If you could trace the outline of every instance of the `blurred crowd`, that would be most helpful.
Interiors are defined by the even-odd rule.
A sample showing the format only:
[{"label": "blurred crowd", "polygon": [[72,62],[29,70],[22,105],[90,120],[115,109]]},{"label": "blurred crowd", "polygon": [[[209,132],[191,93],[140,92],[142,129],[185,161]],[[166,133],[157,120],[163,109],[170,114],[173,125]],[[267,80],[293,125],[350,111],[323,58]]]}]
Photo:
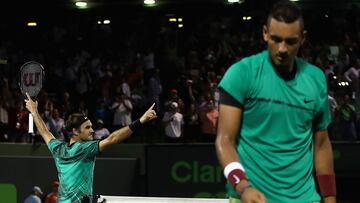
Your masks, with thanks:
[{"label": "blurred crowd", "polygon": [[[65,124],[68,115],[74,112],[85,113],[91,120],[95,131],[94,139],[102,139],[115,129],[128,125],[155,102],[159,119],[146,125],[142,131],[126,142],[174,142],[178,143],[211,142],[215,140],[218,115],[219,96],[217,85],[225,72],[231,65],[245,57],[266,49],[262,36],[262,26],[264,19],[261,14],[254,14],[250,20],[245,20],[235,9],[228,12],[208,14],[199,16],[183,16],[184,28],[169,20],[167,15],[135,15],[133,19],[107,25],[87,22],[75,22],[68,24],[53,22],[45,26],[31,27],[23,27],[11,24],[5,24],[0,27],[1,38],[0,47],[0,141],[29,143],[42,141],[36,131],[32,134],[28,133],[28,113],[24,107],[24,98],[18,87],[18,71],[22,64],[31,60],[39,62],[44,66],[46,74],[43,89],[36,98],[39,106],[39,110],[51,132],[59,139],[68,139]],[[308,31],[308,38],[300,51],[299,56],[321,68],[327,77],[329,93],[329,100],[333,121],[329,128],[332,140],[355,141],[359,139],[360,127],[360,101],[359,82],[360,60],[360,10],[356,7],[327,13],[315,13],[311,10],[305,11],[305,24]]]}]

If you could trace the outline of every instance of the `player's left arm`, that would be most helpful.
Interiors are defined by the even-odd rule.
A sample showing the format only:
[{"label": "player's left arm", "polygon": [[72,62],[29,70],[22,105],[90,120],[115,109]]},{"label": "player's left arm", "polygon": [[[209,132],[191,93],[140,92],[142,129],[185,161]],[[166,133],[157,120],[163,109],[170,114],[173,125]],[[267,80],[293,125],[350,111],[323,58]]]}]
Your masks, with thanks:
[{"label": "player's left arm", "polygon": [[323,199],[325,203],[336,203],[336,189],[335,176],[333,160],[333,155],[332,146],[328,134],[327,129],[322,131],[318,131],[314,133],[314,163],[316,175],[317,182],[319,186],[320,192],[324,199]]},{"label": "player's left arm", "polygon": [[155,105],[155,102],[140,118],[131,124],[115,131],[109,135],[106,139],[100,141],[99,144],[99,151],[102,152],[107,148],[112,145],[117,144],[128,138],[132,134],[135,129],[139,127],[143,124],[156,118],[157,118],[156,112],[153,109]]}]

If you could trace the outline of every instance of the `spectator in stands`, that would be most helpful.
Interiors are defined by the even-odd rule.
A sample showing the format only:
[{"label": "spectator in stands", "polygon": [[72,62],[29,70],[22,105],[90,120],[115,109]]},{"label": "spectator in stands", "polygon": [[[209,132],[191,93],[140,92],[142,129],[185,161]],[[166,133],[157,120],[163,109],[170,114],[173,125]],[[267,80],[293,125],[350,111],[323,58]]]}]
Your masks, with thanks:
[{"label": "spectator in stands", "polygon": [[352,65],[344,74],[345,79],[349,82],[351,87],[352,93],[352,99],[356,100],[355,101],[355,107],[357,112],[359,112],[360,110],[360,88],[359,90],[360,82],[359,78],[360,76],[360,58],[357,58],[353,63]]},{"label": "spectator in stands", "polygon": [[194,103],[191,103],[188,111],[186,115],[185,113],[185,121],[184,136],[185,142],[190,142],[188,143],[199,141],[200,137],[200,122],[199,113],[198,113]]},{"label": "spectator in stands", "polygon": [[88,64],[84,64],[86,65],[81,65],[77,73],[77,79],[76,86],[72,88],[75,88],[76,92],[79,96],[83,96],[91,90],[92,86],[92,82],[93,82],[89,72],[88,71]]},{"label": "spectator in stands", "polygon": [[74,102],[72,98],[72,96],[69,91],[65,91],[61,92],[61,97],[58,101],[58,104],[55,105],[58,107],[60,113],[60,117],[62,118],[66,118],[67,116],[73,112],[74,112],[75,106]]},{"label": "spectator in stands", "polygon": [[165,128],[165,141],[171,143],[177,143],[182,142],[183,134],[183,129],[184,121],[183,116],[182,114],[178,112],[179,108],[178,104],[176,102],[172,102],[170,105],[169,110],[165,112],[162,120],[164,124]]},{"label": "spectator in stands", "polygon": [[57,181],[53,181],[52,184],[52,192],[51,192],[46,196],[45,203],[57,203],[57,199],[58,193],[59,182]]},{"label": "spectator in stands", "polygon": [[339,108],[339,118],[340,116],[339,130],[341,134],[343,140],[350,141],[356,141],[357,139],[356,129],[355,125],[356,121],[356,112],[355,107],[353,104],[352,100],[348,94],[343,95],[343,99],[342,103]]},{"label": "spectator in stands", "polygon": [[34,186],[32,189],[31,194],[25,199],[24,203],[42,203],[42,200],[41,200],[43,193],[40,187],[38,186]]},{"label": "spectator in stands", "polygon": [[121,79],[120,80],[120,83],[118,87],[119,88],[120,88],[119,94],[123,94],[127,97],[125,98],[131,98],[131,90],[130,86],[127,81],[127,79],[125,75],[121,75],[119,79],[118,77],[117,80]]},{"label": "spectator in stands", "polygon": [[156,103],[156,109],[158,113],[160,110],[160,96],[162,92],[162,87],[160,79],[159,69],[150,69],[149,72],[149,76],[147,90],[147,94],[149,103]]},{"label": "spectator in stands", "polygon": [[78,101],[77,105],[76,112],[83,113],[85,115],[89,115],[89,111],[87,107],[86,102],[83,100],[79,100],[81,101]]},{"label": "spectator in stands", "polygon": [[184,108],[184,103],[182,99],[182,98],[179,97],[178,92],[176,89],[171,89],[169,93],[169,95],[166,101],[165,102],[165,110],[168,111],[171,106],[171,105],[173,102],[177,103],[177,111],[181,113],[183,112],[185,107]]},{"label": "spectator in stands", "polygon": [[63,118],[61,118],[59,112],[57,108],[54,108],[51,113],[51,115],[48,115],[46,119],[47,120],[46,124],[48,128],[55,137],[60,140],[64,140],[65,122]]},{"label": "spectator in stands", "polygon": [[11,108],[9,112],[9,139],[14,142],[30,142],[29,137],[27,133],[27,129],[28,113],[24,107],[22,101],[17,101],[16,104],[15,108]]},{"label": "spectator in stands", "polygon": [[188,92],[187,93],[189,96],[190,106],[186,112],[185,115],[184,141],[187,142],[191,142],[199,141],[200,129],[200,117],[196,107],[196,100],[193,91],[193,80],[188,80],[186,84]]},{"label": "spectator in stands", "polygon": [[345,72],[344,71],[344,76],[347,81],[351,83],[354,83],[355,86],[356,85],[358,84],[355,84],[357,80],[357,83],[359,79],[360,65],[360,58],[359,58],[357,59],[356,59],[349,69]]},{"label": "spectator in stands", "polygon": [[108,129],[104,127],[104,123],[103,120],[99,119],[96,122],[96,126],[94,134],[94,139],[102,140],[103,139],[107,138],[109,135],[110,134]]},{"label": "spectator in stands", "polygon": [[0,142],[3,141],[8,141],[8,113],[7,106],[2,98],[0,98]]},{"label": "spectator in stands", "polygon": [[128,99],[126,95],[122,94],[118,94],[115,101],[110,108],[114,112],[113,119],[113,128],[116,129],[129,125],[132,121],[132,116],[131,114],[133,110],[133,106],[131,100]]},{"label": "spectator in stands", "polygon": [[94,116],[93,114],[94,119],[101,119],[106,125],[113,124],[109,122],[110,113],[108,107],[106,107],[105,101],[103,99],[99,99],[96,103],[96,107],[94,111]]},{"label": "spectator in stands", "polygon": [[335,131],[334,133],[335,127],[335,117],[337,113],[338,109],[338,105],[336,99],[334,97],[334,92],[330,91],[328,91],[328,98],[329,106],[331,114],[331,122],[328,127],[329,137],[332,139],[334,139]]},{"label": "spectator in stands", "polygon": [[213,96],[210,92],[206,92],[204,95],[200,95],[198,102],[198,110],[200,113],[205,112],[208,110],[208,106],[209,102],[214,101],[214,97]]},{"label": "spectator in stands", "polygon": [[201,129],[202,134],[200,140],[203,142],[209,142],[213,143],[215,141],[216,135],[217,125],[219,114],[219,113],[215,106],[213,101],[211,99],[207,104],[207,110],[200,113]]}]

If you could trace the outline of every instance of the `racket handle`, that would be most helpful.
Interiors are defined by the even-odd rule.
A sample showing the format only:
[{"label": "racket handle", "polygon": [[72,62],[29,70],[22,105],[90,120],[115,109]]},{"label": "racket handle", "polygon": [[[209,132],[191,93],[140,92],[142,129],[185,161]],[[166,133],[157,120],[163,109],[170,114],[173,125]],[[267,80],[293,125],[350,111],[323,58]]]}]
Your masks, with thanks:
[{"label": "racket handle", "polygon": [[34,133],[33,126],[33,117],[31,113],[29,113],[29,126],[28,133]]}]

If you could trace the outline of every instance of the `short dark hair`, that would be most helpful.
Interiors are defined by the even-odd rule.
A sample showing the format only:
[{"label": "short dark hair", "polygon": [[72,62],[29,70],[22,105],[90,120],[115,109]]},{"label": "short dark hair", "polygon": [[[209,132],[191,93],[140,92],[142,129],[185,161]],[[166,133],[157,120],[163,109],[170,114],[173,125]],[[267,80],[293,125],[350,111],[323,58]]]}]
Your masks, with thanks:
[{"label": "short dark hair", "polygon": [[65,127],[68,132],[71,132],[74,127],[76,130],[80,130],[80,128],[81,124],[88,120],[87,116],[81,113],[72,113],[68,118],[65,124]]},{"label": "short dark hair", "polygon": [[298,20],[300,20],[301,28],[302,31],[304,29],[304,25],[302,13],[301,9],[294,3],[288,0],[280,0],[273,5],[268,16],[267,23],[268,26],[270,24],[270,20],[273,18],[280,22],[288,23],[292,23]]}]

